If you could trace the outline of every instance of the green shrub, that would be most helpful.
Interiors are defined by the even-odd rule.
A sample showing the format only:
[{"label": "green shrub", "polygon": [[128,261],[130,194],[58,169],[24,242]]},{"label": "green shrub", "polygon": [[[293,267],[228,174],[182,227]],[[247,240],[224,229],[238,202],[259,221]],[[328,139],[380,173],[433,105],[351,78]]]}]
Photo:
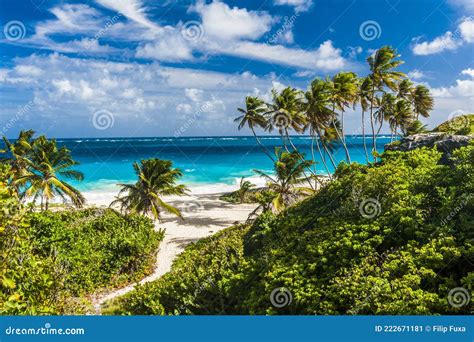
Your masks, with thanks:
[{"label": "green shrub", "polygon": [[130,282],[139,280],[151,271],[155,263],[156,252],[164,233],[155,231],[153,223],[150,219],[139,215],[131,215],[125,216],[111,209],[100,209],[95,208],[82,210],[34,213],[30,215],[31,232],[35,247],[41,256],[56,255],[67,275],[65,279],[65,288],[75,296],[83,295],[105,287],[120,286]]},{"label": "green shrub", "polygon": [[[171,271],[162,278],[120,298],[114,305],[113,313],[132,314],[416,314],[467,314],[473,309],[470,303],[458,308],[448,304],[449,290],[462,286],[472,295],[474,274],[472,265],[474,258],[474,149],[472,145],[454,152],[453,167],[438,164],[441,154],[435,150],[421,149],[405,152],[386,152],[378,165],[341,164],[336,173],[335,179],[314,196],[288,209],[274,218],[270,213],[260,217],[252,227],[237,227],[231,228],[214,237],[190,246],[176,262]],[[292,298],[291,304],[278,308],[271,304],[271,292],[282,287],[288,289]]]}]

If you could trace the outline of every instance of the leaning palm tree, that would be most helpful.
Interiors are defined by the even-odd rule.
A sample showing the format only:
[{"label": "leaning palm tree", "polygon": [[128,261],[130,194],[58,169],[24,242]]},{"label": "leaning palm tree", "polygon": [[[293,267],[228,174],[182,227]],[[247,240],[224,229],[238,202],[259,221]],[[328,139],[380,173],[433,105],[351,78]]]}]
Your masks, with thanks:
[{"label": "leaning palm tree", "polygon": [[366,138],[365,127],[365,114],[369,108],[370,92],[372,86],[370,78],[367,77],[360,80],[359,85],[360,83],[359,92],[359,101],[361,108],[361,125],[362,135],[364,150],[367,164],[369,161]]},{"label": "leaning palm tree", "polygon": [[404,62],[396,59],[401,55],[397,54],[396,50],[389,46],[384,46],[378,50],[371,56],[367,58],[370,70],[370,74],[367,76],[370,80],[371,84],[370,97],[369,106],[370,104],[370,115],[372,135],[372,152],[375,162],[377,159],[376,155],[377,149],[376,143],[377,135],[375,125],[374,110],[375,112],[376,98],[379,93],[384,93],[384,88],[387,87],[393,91],[397,91],[397,82],[406,76],[404,73],[394,70]]},{"label": "leaning palm tree", "polygon": [[183,175],[180,169],[172,167],[172,161],[153,158],[155,159],[141,160],[140,163],[134,162],[133,167],[138,179],[135,184],[118,184],[122,187],[116,200],[111,203],[111,206],[119,205],[121,210],[139,214],[150,215],[156,220],[160,221],[163,210],[182,218],[180,210],[165,202],[161,197],[169,195],[175,195],[182,196],[187,192],[187,188],[183,185],[176,185],[176,181]]},{"label": "leaning palm tree", "polygon": [[276,161],[274,164],[274,175],[270,175],[260,170],[253,170],[259,175],[266,179],[268,188],[276,194],[272,201],[273,208],[278,212],[282,210],[291,204],[297,201],[300,196],[309,194],[313,192],[312,188],[301,187],[300,184],[305,180],[304,175],[305,169],[309,168],[313,162],[303,158],[299,152],[295,151],[289,152],[276,148],[275,151]]},{"label": "leaning palm tree", "polygon": [[433,97],[432,97],[428,88],[422,85],[417,85],[412,93],[412,101],[414,109],[414,114],[415,112],[417,121],[420,115],[425,118],[429,117],[429,112],[433,109],[434,103]]},{"label": "leaning palm tree", "polygon": [[303,110],[302,102],[303,93],[291,87],[287,87],[280,92],[279,93],[275,90],[272,91],[273,97],[273,102],[269,106],[269,110],[266,116],[270,116],[268,130],[271,131],[276,128],[281,136],[284,147],[288,152],[288,142],[294,150],[298,150],[292,142],[289,133],[290,128],[297,133],[302,133],[305,125],[305,116]]},{"label": "leaning palm tree", "polygon": [[25,173],[17,178],[13,181],[15,185],[24,190],[22,194],[22,198],[32,198],[34,204],[38,200],[36,199],[41,198],[41,210],[48,210],[49,203],[53,198],[60,197],[65,203],[69,199],[75,206],[80,207],[85,203],[85,199],[81,193],[64,179],[71,179],[79,181],[83,181],[84,175],[80,172],[70,168],[79,164],[72,157],[70,151],[65,147],[58,148],[57,144],[55,140],[48,140],[45,136],[41,136],[33,141],[29,157],[19,157],[27,166]]},{"label": "leaning palm tree", "polygon": [[233,121],[239,122],[238,128],[240,131],[243,127],[248,126],[251,130],[257,142],[260,146],[266,155],[273,161],[273,157],[268,150],[260,140],[260,138],[256,135],[255,128],[266,128],[268,125],[266,119],[264,115],[268,110],[267,110],[265,102],[257,97],[247,96],[245,100],[246,109],[238,108],[238,111],[242,113],[242,115],[238,117]]},{"label": "leaning palm tree", "polygon": [[[350,154],[346,144],[344,128],[344,114],[346,109],[352,106],[356,103],[358,96],[358,79],[355,73],[351,72],[340,72],[327,82],[330,84],[333,117],[332,122],[333,127],[345,151],[347,163],[351,163]],[[336,123],[338,116],[336,110],[340,111],[340,130],[336,128]]]},{"label": "leaning palm tree", "polygon": [[[330,108],[330,89],[327,82],[321,79],[315,79],[312,82],[309,90],[305,94],[305,102],[306,126],[309,130],[312,140],[311,148],[313,160],[315,160],[314,153],[314,145],[316,145],[322,161],[328,175],[329,177],[331,175],[326,160],[326,156],[328,156],[334,168],[337,166],[329,148],[327,144],[328,140],[324,138],[326,130],[330,129],[332,117],[332,112]],[[321,149],[320,143],[322,145],[324,152]]]},{"label": "leaning palm tree", "polygon": [[402,99],[397,99],[391,106],[390,110],[385,113],[386,120],[389,124],[392,132],[391,137],[391,141],[393,141],[394,136],[397,136],[399,128],[404,133],[413,123],[413,111],[410,102],[406,100]]}]

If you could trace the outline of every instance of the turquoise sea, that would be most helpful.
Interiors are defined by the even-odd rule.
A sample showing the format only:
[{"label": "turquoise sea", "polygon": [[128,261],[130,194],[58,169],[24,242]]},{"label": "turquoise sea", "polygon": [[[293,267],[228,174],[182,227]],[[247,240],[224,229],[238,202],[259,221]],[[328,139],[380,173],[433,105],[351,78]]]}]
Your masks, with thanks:
[{"label": "turquoise sea", "polygon": [[[259,183],[252,170],[257,169],[271,172],[272,165],[270,160],[262,151],[253,137],[241,137],[191,137],[169,138],[164,137],[152,138],[112,138],[102,139],[92,138],[70,139],[58,139],[58,144],[67,146],[72,152],[73,157],[81,164],[76,168],[85,174],[85,181],[74,184],[81,190],[87,192],[99,192],[107,189],[116,191],[116,184],[136,181],[131,163],[139,160],[153,157],[172,160],[175,166],[182,169],[184,176],[180,181],[191,187],[200,188],[207,192],[217,184],[221,190],[223,186],[235,186],[241,177],[250,177],[255,183]],[[353,161],[365,163],[362,136],[348,136],[347,141]],[[299,136],[292,138],[293,143],[309,158],[311,154],[311,137]],[[265,136],[260,139],[270,151],[281,145],[281,138],[272,136]],[[335,156],[337,160],[344,160],[344,151],[341,145],[335,147]],[[378,140],[378,150],[383,149],[383,145],[389,142],[390,138],[382,135]],[[324,173],[324,168],[316,151],[318,172]]]}]

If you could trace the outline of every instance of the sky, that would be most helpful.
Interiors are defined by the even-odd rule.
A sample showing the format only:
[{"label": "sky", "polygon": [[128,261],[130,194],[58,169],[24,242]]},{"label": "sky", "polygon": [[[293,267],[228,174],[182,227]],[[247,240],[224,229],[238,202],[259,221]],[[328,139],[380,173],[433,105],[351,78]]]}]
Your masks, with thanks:
[{"label": "sky", "polygon": [[[46,0],[0,0],[0,135],[15,137],[21,129],[31,129],[51,137],[109,137],[250,135],[249,131],[238,131],[234,120],[247,95],[256,95],[270,101],[270,90],[291,86],[305,90],[313,78],[333,75],[340,71],[353,71],[362,77],[368,74],[366,58],[383,45],[395,46],[405,63],[399,68],[414,81],[429,87],[435,99],[435,109],[425,123],[432,127],[453,116],[474,111],[474,0],[252,0],[230,1],[90,0],[86,1]],[[357,111],[346,115],[346,131],[353,134],[360,133],[360,117]]]}]

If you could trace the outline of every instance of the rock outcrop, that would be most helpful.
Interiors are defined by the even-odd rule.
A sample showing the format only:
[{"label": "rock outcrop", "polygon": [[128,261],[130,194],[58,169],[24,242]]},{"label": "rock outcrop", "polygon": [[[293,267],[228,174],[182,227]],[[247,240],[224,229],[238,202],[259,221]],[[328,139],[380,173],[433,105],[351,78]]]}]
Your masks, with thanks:
[{"label": "rock outcrop", "polygon": [[426,147],[430,148],[435,147],[444,154],[441,160],[443,164],[449,163],[449,158],[451,157],[452,151],[463,146],[467,146],[474,136],[470,135],[452,135],[444,133],[433,133],[417,134],[402,138],[401,140],[385,145],[385,150],[390,151],[409,151],[417,148]]}]

